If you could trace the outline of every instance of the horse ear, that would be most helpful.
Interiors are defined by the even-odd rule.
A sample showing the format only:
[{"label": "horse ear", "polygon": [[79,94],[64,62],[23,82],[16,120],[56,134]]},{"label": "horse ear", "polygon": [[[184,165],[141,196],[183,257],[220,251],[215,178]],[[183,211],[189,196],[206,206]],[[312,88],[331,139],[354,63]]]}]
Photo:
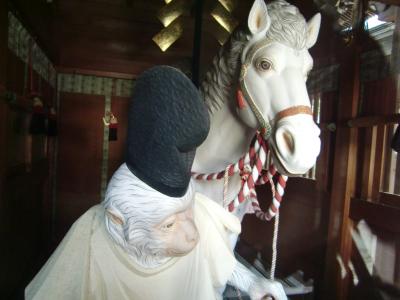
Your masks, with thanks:
[{"label": "horse ear", "polygon": [[267,7],[263,0],[255,0],[250,11],[248,19],[248,25],[249,29],[253,36],[254,35],[264,33],[269,29],[271,21],[269,16],[268,14]]},{"label": "horse ear", "polygon": [[308,21],[307,26],[307,36],[306,45],[308,49],[312,47],[316,42],[318,37],[319,29],[320,31],[321,19],[321,14],[319,13],[317,13]]}]

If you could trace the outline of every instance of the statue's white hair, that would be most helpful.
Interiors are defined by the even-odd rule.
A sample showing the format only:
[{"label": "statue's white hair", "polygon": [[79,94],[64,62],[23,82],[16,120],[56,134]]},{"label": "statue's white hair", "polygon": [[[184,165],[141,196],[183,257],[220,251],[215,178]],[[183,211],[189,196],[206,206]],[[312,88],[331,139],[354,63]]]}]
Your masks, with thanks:
[{"label": "statue's white hair", "polygon": [[135,262],[144,267],[149,268],[156,267],[166,262],[170,258],[165,255],[165,247],[160,239],[154,236],[154,227],[169,216],[185,208],[193,200],[193,189],[191,183],[184,197],[169,197],[157,191],[142,181],[133,174],[124,163],[120,167],[114,174],[108,185],[103,205],[106,210],[121,219],[122,224],[111,220],[111,216],[106,214],[106,227],[113,240],[128,252]]},{"label": "statue's white hair", "polygon": [[[242,28],[238,28],[231,36],[227,43],[221,48],[216,56],[213,60],[211,69],[206,74],[204,79],[201,84],[200,91],[206,103],[211,114],[219,110],[224,102],[232,98],[236,90],[235,85],[238,78],[241,64],[241,53],[251,38],[250,33]],[[299,50],[304,48],[306,44],[307,34],[307,24],[305,19],[296,7],[283,0],[277,0],[267,5],[268,14],[271,19],[271,23],[270,27],[266,33],[266,40],[278,42],[295,49]]]}]

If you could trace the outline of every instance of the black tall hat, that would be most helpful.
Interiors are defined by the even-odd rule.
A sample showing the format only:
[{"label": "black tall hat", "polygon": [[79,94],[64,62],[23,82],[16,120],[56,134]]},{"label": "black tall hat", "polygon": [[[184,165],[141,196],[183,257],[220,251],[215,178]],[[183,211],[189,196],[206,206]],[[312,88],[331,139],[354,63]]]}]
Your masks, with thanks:
[{"label": "black tall hat", "polygon": [[177,69],[166,66],[158,66],[145,71],[136,81],[129,109],[127,152],[126,162],[129,169],[140,179],[153,188],[166,195],[173,197],[182,197],[188,189],[195,150],[205,139],[209,130],[209,116],[205,105],[197,89],[187,77]]}]

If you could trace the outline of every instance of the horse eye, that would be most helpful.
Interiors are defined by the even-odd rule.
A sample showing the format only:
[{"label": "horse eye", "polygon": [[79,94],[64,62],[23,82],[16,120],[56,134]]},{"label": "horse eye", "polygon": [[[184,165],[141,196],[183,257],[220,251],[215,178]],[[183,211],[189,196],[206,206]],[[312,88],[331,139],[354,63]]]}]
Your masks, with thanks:
[{"label": "horse eye", "polygon": [[272,69],[272,63],[269,61],[265,59],[261,60],[258,64],[258,66],[257,66],[259,70],[263,71],[267,71]]},{"label": "horse eye", "polygon": [[163,226],[165,228],[163,229],[168,229],[172,228],[172,227],[174,224],[174,222],[170,222],[172,223],[169,223]]}]

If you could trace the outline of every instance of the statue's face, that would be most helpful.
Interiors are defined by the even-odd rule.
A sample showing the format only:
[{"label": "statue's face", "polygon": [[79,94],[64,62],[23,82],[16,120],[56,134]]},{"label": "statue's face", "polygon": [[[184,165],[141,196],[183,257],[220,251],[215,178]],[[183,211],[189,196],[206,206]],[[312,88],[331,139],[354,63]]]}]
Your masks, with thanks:
[{"label": "statue's face", "polygon": [[164,250],[164,255],[171,257],[182,256],[187,254],[196,246],[199,239],[199,234],[193,219],[193,207],[191,203],[179,211],[169,216],[154,227],[154,234],[156,238],[160,240],[165,247]]},{"label": "statue's face", "polygon": [[134,261],[145,268],[154,268],[160,266],[172,257],[183,256],[189,253],[196,246],[199,239],[199,234],[193,218],[194,194],[191,184],[183,197],[170,197],[153,189],[132,174],[127,167],[123,165],[117,170],[109,184],[105,202],[106,216],[106,229],[116,243],[121,246]]}]

